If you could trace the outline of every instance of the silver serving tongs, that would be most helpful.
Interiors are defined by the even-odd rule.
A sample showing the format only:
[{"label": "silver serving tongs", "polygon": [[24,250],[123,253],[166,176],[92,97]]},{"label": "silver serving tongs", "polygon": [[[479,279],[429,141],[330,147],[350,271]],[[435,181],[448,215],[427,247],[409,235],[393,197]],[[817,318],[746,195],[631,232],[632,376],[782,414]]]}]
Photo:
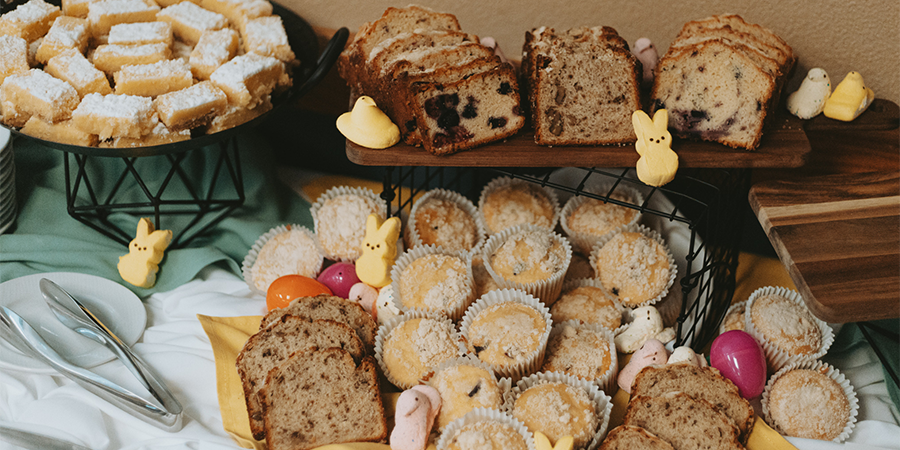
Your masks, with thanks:
[{"label": "silver serving tongs", "polygon": [[9,341],[23,352],[42,361],[91,392],[149,423],[167,431],[176,431],[181,428],[183,408],[156,374],[118,338],[79,302],[52,281],[43,278],[40,283],[41,290],[52,310],[62,323],[84,336],[103,344],[111,349],[162,406],[157,406],[113,382],[84,369],[70,364],[42,339],[32,326],[14,312],[4,307],[0,307],[0,329]]}]

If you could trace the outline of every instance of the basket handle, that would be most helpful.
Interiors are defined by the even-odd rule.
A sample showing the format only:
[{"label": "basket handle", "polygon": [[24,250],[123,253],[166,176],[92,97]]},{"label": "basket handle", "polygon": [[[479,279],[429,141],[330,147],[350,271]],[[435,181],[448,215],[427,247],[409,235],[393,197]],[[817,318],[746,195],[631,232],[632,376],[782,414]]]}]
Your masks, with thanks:
[{"label": "basket handle", "polygon": [[308,79],[299,87],[294,95],[299,98],[306,94],[322,80],[332,67],[343,50],[349,35],[349,30],[345,27],[338,29],[326,45],[324,50],[318,58],[316,67]]}]

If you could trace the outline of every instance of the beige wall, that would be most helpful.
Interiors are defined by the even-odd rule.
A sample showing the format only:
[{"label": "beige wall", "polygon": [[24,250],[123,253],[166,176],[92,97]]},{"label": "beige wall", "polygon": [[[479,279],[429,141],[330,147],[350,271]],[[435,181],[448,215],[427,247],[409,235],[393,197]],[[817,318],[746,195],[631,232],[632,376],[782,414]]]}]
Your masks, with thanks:
[{"label": "beige wall", "polygon": [[[820,67],[826,70],[835,86],[851,70],[859,71],[878,97],[900,103],[900,0],[851,0],[835,1],[765,0],[730,2],[722,0],[672,0],[666,1],[634,0],[627,2],[602,1],[518,0],[461,0],[455,1],[417,0],[417,4],[456,14],[464,31],[478,35],[495,37],[507,55],[518,59],[525,31],[542,25],[563,29],[584,25],[590,26],[601,25],[612,26],[631,44],[640,37],[650,37],[662,55],[685,21],[722,13],[738,13],[747,20],[770,28],[790,44],[799,58],[798,68],[788,89],[793,91],[811,67]],[[314,26],[332,28],[347,27],[354,33],[363,22],[376,20],[388,6],[406,6],[410,1],[394,2],[383,0],[276,0],[294,10]]]}]

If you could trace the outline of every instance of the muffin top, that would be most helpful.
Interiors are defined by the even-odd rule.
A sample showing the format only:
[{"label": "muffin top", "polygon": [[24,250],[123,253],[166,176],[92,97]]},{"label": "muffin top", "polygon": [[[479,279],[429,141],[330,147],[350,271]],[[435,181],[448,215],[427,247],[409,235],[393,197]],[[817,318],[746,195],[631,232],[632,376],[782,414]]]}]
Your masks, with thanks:
[{"label": "muffin top", "polygon": [[327,255],[337,259],[356,260],[361,256],[361,249],[365,235],[367,217],[371,214],[378,214],[383,217],[384,212],[374,200],[364,196],[352,194],[342,194],[326,200],[316,213],[316,233]]},{"label": "muffin top", "polygon": [[499,410],[502,404],[502,392],[491,371],[484,368],[465,364],[457,364],[440,370],[429,380],[429,384],[439,392],[442,400],[441,408],[436,421],[438,428],[443,428],[453,421],[463,416],[475,408],[481,407]]},{"label": "muffin top", "polygon": [[783,296],[775,294],[759,296],[751,304],[750,317],[753,325],[762,335],[779,349],[791,355],[806,355],[816,353],[822,347],[822,339],[821,332],[812,316],[805,307]]},{"label": "muffin top", "polygon": [[414,223],[417,232],[422,245],[433,245],[440,246],[449,251],[469,251],[478,243],[478,229],[474,218],[458,204],[453,201],[436,197],[430,197],[417,206]]},{"label": "muffin top", "polygon": [[541,370],[549,372],[560,372],[576,377],[591,381],[598,379],[607,374],[612,364],[610,349],[610,341],[602,332],[583,327],[577,327],[564,323],[555,325],[549,339],[544,364]]},{"label": "muffin top", "polygon": [[402,272],[399,282],[400,300],[403,305],[412,309],[422,309],[449,313],[463,306],[464,302],[471,297],[472,289],[468,271],[467,261],[455,256],[440,254],[430,254],[418,258],[411,262]]},{"label": "muffin top", "polygon": [[394,379],[400,384],[412,386],[432,368],[447,360],[458,356],[458,346],[452,326],[448,323],[428,318],[414,318],[399,324],[390,331],[383,344],[383,360],[390,378]]},{"label": "muffin top", "polygon": [[[631,223],[638,214],[637,210],[592,198],[588,198],[568,213],[567,224],[570,229],[575,232],[588,234],[600,237],[621,226]],[[612,194],[609,198],[628,202],[633,201],[622,194]]]},{"label": "muffin top", "polygon": [[667,287],[670,277],[670,264],[665,247],[658,242],[638,232],[622,232],[613,237],[592,255],[592,262],[597,272],[598,277],[604,288],[625,306],[637,306],[660,296]]},{"label": "muffin top", "polygon": [[514,181],[497,188],[486,194],[480,205],[482,215],[489,230],[493,233],[521,224],[531,224],[547,228],[552,228],[555,213],[555,209],[550,196],[539,187],[527,182]]},{"label": "muffin top", "polygon": [[601,288],[593,286],[580,286],[563,292],[559,299],[552,306],[550,312],[555,323],[571,320],[577,320],[585,323],[601,325],[611,330],[615,330],[621,325],[622,317],[622,310],[615,302],[608,298]]},{"label": "muffin top", "polygon": [[547,324],[539,311],[527,305],[512,301],[502,301],[489,306],[478,313],[472,321],[468,329],[466,338],[470,351],[476,354],[479,359],[488,363],[503,366],[512,365],[524,362],[540,347],[541,340],[547,328]]},{"label": "muffin top", "polygon": [[528,447],[524,437],[514,428],[510,425],[499,421],[485,419],[465,425],[458,430],[447,446],[447,450],[527,450]]},{"label": "muffin top", "polygon": [[317,270],[321,268],[323,256],[313,236],[300,228],[292,227],[269,238],[259,252],[251,268],[252,284],[262,292],[266,292],[269,286],[273,281],[281,276],[295,274],[313,278],[318,275]]},{"label": "muffin top", "polygon": [[560,240],[556,239],[549,230],[533,229],[525,229],[510,235],[493,253],[490,257],[490,263],[495,272],[506,280],[526,284],[546,280],[567,267],[566,254],[565,248]]},{"label": "muffin top", "polygon": [[722,328],[724,332],[735,330],[740,330],[744,332],[745,328],[744,324],[746,303],[740,307],[735,308],[728,313],[724,319],[724,323]]},{"label": "muffin top", "polygon": [[583,448],[591,442],[599,417],[594,405],[584,390],[561,382],[547,382],[534,385],[520,394],[514,403],[512,415],[523,422],[533,432],[540,431],[548,437],[552,443],[567,435],[574,436],[574,448]]},{"label": "muffin top", "polygon": [[789,436],[823,440],[833,440],[839,436],[847,424],[850,414],[850,404],[841,386],[829,376],[814,370],[804,369],[794,369],[783,374],[775,380],[769,391],[768,402],[769,414],[775,425],[782,433]]}]

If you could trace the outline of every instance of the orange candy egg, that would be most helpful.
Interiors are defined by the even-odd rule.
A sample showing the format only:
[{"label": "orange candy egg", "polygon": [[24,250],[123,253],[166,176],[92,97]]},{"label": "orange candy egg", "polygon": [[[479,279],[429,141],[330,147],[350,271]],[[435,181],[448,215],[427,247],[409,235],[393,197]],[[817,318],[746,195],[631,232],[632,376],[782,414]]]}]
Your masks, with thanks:
[{"label": "orange candy egg", "polygon": [[300,297],[315,296],[321,294],[333,295],[331,290],[328,287],[314,279],[300,275],[286,275],[276,279],[270,285],[267,291],[266,299],[267,309],[270,311],[274,309],[286,307],[293,300]]}]

